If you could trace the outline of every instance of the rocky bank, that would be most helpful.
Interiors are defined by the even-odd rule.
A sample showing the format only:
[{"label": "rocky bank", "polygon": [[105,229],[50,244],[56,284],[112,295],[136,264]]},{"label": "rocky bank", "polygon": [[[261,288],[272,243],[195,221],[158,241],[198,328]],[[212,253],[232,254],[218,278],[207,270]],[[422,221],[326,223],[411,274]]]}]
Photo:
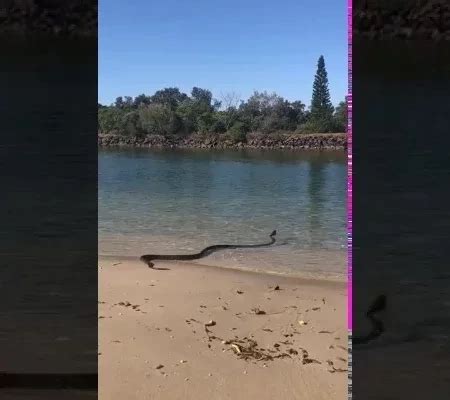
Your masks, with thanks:
[{"label": "rocky bank", "polygon": [[123,147],[146,148],[176,148],[185,149],[189,148],[208,149],[240,149],[244,148],[261,149],[294,149],[329,150],[346,150],[347,146],[347,135],[344,133],[335,133],[331,134],[276,134],[271,135],[265,134],[248,134],[246,141],[237,141],[225,136],[206,136],[197,134],[183,137],[177,136],[159,136],[155,135],[143,137],[137,137],[117,135],[112,134],[98,135],[98,143],[99,147]]}]

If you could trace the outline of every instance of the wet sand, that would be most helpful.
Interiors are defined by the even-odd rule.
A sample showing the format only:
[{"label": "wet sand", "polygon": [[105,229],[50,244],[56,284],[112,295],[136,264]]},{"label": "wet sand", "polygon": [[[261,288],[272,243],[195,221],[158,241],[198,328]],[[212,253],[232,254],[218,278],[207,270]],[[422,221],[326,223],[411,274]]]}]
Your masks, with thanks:
[{"label": "wet sand", "polygon": [[103,400],[136,399],[275,399],[345,399],[347,392],[347,371],[346,285],[340,282],[309,280],[184,263],[158,262],[157,267],[167,269],[151,270],[138,261],[111,260],[99,259],[99,398]]}]

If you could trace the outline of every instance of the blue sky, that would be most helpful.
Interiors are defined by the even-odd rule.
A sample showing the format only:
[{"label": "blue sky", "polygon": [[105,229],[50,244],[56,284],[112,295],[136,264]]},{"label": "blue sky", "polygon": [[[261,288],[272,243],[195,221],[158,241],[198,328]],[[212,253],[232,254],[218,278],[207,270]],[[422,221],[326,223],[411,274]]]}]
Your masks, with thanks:
[{"label": "blue sky", "polygon": [[287,0],[283,1],[255,0],[166,0],[162,1],[136,0],[99,0],[99,103],[111,104],[117,96],[135,96],[142,93],[150,95],[165,87],[177,87],[189,94],[193,86],[211,90],[214,97],[220,99],[222,93],[235,92],[243,99],[247,99],[254,90],[274,92],[290,100],[300,100],[309,105],[311,99],[312,85],[318,57],[323,54],[325,59],[332,102],[336,104],[343,100],[347,92],[347,0]]}]

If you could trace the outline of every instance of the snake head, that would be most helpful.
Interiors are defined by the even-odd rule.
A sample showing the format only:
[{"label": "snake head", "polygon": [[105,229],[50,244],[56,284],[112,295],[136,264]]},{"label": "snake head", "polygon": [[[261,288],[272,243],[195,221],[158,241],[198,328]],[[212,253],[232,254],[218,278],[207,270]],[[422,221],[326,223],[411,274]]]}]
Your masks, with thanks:
[{"label": "snake head", "polygon": [[147,264],[149,268],[153,268],[154,264],[150,261],[146,255],[144,255],[140,257],[140,261],[141,261],[146,264]]},{"label": "snake head", "polygon": [[277,232],[275,229],[270,235],[270,237],[274,237],[277,233]]}]

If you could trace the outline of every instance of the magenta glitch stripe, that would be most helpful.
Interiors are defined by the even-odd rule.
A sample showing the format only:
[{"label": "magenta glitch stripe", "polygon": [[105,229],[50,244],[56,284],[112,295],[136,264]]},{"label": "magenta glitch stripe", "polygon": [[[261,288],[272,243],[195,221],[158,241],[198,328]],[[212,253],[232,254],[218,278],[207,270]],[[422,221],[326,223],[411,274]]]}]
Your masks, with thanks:
[{"label": "magenta glitch stripe", "polygon": [[348,253],[348,273],[347,288],[348,300],[347,307],[348,329],[352,332],[352,249],[352,0],[348,0],[348,94],[347,98],[348,104],[348,124],[347,128],[348,136],[348,144],[347,148],[348,156],[347,199],[347,235],[348,245],[347,249]]}]

